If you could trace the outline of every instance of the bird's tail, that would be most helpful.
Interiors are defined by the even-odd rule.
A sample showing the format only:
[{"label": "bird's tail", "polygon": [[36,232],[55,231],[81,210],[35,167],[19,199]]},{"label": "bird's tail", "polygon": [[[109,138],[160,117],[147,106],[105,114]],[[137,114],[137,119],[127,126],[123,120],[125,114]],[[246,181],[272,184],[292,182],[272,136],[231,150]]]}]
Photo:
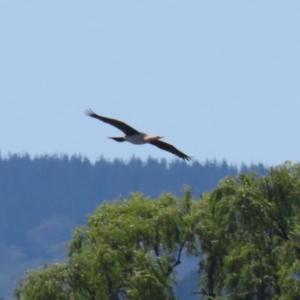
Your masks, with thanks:
[{"label": "bird's tail", "polygon": [[109,138],[114,140],[118,142],[122,142],[126,141],[125,137],[109,137]]}]

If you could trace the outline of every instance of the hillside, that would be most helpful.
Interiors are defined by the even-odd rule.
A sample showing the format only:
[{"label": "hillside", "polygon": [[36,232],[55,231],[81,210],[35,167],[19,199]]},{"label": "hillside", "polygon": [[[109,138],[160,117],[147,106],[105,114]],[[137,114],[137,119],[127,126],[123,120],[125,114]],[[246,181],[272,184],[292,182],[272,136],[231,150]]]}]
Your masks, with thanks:
[{"label": "hillside", "polygon": [[[84,223],[86,216],[92,212],[102,202],[122,197],[127,198],[130,192],[139,191],[151,197],[157,197],[161,192],[167,191],[179,196],[184,185],[191,187],[194,197],[199,199],[202,193],[211,189],[225,176],[238,174],[239,169],[235,166],[229,165],[224,161],[220,163],[215,161],[195,162],[187,164],[177,160],[169,164],[164,160],[159,161],[151,158],[144,162],[134,156],[128,163],[118,159],[111,161],[101,158],[94,163],[80,156],[46,156],[32,158],[28,155],[11,155],[7,158],[0,158],[0,200],[1,204],[0,217],[0,267],[1,271],[0,280],[0,287],[5,287],[0,294],[7,296],[13,288],[13,280],[22,275],[26,269],[36,267],[44,261],[51,261],[64,258],[65,243],[70,237],[74,227]],[[265,173],[267,168],[261,165],[243,166],[241,171],[245,171],[250,168],[260,173]],[[183,265],[182,272],[186,273]]]}]

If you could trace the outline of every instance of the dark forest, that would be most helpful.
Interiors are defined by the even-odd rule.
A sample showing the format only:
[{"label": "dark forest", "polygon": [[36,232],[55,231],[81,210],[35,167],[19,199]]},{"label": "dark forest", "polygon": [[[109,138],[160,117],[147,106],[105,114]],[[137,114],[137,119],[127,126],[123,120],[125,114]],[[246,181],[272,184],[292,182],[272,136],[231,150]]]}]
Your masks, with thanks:
[{"label": "dark forest", "polygon": [[[189,164],[176,160],[169,163],[165,160],[157,160],[150,157],[145,162],[134,156],[128,163],[120,159],[109,161],[102,157],[94,163],[81,156],[66,156],[48,155],[32,158],[28,155],[11,155],[0,159],[0,199],[1,203],[0,218],[0,262],[1,268],[6,274],[0,285],[12,289],[12,281],[24,273],[25,269],[36,267],[44,261],[51,261],[63,258],[65,249],[65,242],[70,238],[72,231],[75,227],[85,223],[86,217],[99,205],[104,201],[114,200],[120,197],[125,198],[132,192],[138,191],[147,196],[156,197],[163,192],[169,192],[175,195],[180,195],[186,185],[190,188],[194,197],[200,199],[203,192],[212,190],[222,178],[252,169],[261,174],[266,174],[266,169],[262,164],[249,166],[243,165],[239,167],[227,164],[225,160],[221,162],[214,161],[196,162]],[[8,290],[2,290],[0,295],[6,295]]]}]

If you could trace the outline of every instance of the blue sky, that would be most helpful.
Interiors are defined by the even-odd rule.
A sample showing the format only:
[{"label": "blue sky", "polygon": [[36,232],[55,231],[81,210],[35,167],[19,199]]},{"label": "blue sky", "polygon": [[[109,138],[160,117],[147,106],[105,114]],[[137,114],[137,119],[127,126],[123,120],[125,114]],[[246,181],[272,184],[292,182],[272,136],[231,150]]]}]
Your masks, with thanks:
[{"label": "blue sky", "polygon": [[133,155],[145,159],[150,155],[155,158],[165,158],[170,161],[174,156],[150,145],[136,146],[126,143],[120,144],[106,138],[123,134],[113,127],[85,116],[82,112],[89,107],[99,114],[123,120],[139,130],[153,134],[165,136],[165,140],[201,162],[207,159],[226,160],[231,163],[263,163],[269,165],[280,164],[286,160],[299,161],[300,95],[299,73],[300,67],[300,1],[175,1],[54,1],[17,1],[3,0],[0,4],[0,150],[3,156],[9,153],[28,153],[32,155],[53,154],[82,154],[94,160],[101,155],[108,159],[121,158],[127,160]]}]

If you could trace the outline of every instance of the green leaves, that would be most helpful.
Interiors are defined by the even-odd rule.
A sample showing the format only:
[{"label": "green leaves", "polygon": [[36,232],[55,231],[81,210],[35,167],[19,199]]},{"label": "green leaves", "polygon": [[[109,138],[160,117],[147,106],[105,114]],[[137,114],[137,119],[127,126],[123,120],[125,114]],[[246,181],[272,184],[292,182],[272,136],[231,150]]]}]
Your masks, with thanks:
[{"label": "green leaves", "polygon": [[235,178],[226,178],[209,194],[202,200],[207,203],[207,219],[202,222],[207,222],[207,226],[213,229],[209,235],[200,241],[201,245],[205,245],[204,251],[205,257],[204,261],[200,263],[200,271],[203,275],[201,281],[202,289],[221,295],[225,294],[228,299],[294,299],[300,297],[299,272],[298,261],[300,257],[299,229],[300,225],[300,166],[288,164],[275,168],[271,168],[269,174],[264,177],[253,173],[241,174]]},{"label": "green leaves", "polygon": [[204,299],[262,300],[269,299],[300,299],[300,166],[288,163],[276,168],[271,168],[267,176],[261,176],[253,172],[223,179],[212,192],[204,194],[201,201],[193,200],[188,189],[180,199],[166,192],[157,199],[151,199],[139,193],[132,194],[129,200],[124,199],[102,204],[89,216],[86,226],[76,228],[68,247],[68,258],[64,264],[56,263],[38,270],[30,270],[22,280],[15,292],[15,298],[24,300],[31,299],[101,299],[105,300],[122,299],[175,299],[173,288],[176,278],[176,268],[181,262],[182,254],[201,256],[199,271],[201,277],[198,294]]},{"label": "green leaves", "polygon": [[15,290],[14,295],[17,299],[32,300],[41,300],[39,299],[48,300],[55,299],[59,300],[70,299],[71,291],[68,281],[67,269],[65,264],[58,263],[54,263],[50,266],[44,265],[41,270],[32,270],[28,271],[25,278],[20,280],[19,287]]},{"label": "green leaves", "polygon": [[[197,246],[196,231],[199,219],[199,213],[196,202],[192,200],[190,193],[188,190],[182,198],[177,198],[168,193],[163,194],[156,200],[146,197],[139,193],[132,194],[130,200],[119,200],[101,205],[89,217],[86,226],[75,229],[73,237],[68,246],[68,257],[64,271],[64,279],[58,287],[57,292],[63,291],[63,287],[67,286],[65,297],[80,299],[84,298],[91,299],[119,299],[123,297],[127,299],[175,299],[172,288],[176,278],[176,266],[180,264],[183,252],[187,249],[189,253],[196,253]],[[29,299],[29,294],[37,284],[42,291],[47,290],[47,286],[51,280],[47,277],[40,277],[47,269],[40,271],[31,271],[35,276],[26,276],[16,294],[19,299]]]}]

